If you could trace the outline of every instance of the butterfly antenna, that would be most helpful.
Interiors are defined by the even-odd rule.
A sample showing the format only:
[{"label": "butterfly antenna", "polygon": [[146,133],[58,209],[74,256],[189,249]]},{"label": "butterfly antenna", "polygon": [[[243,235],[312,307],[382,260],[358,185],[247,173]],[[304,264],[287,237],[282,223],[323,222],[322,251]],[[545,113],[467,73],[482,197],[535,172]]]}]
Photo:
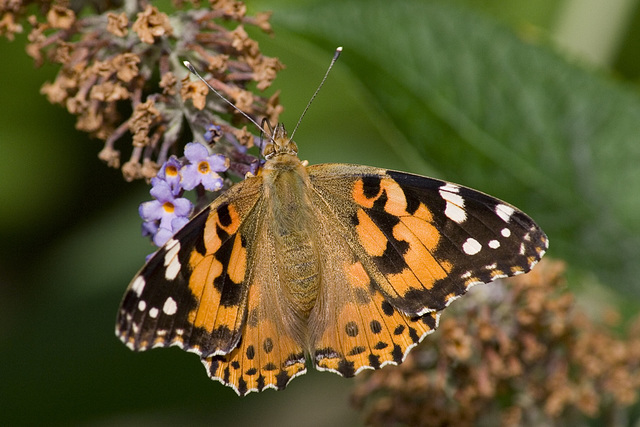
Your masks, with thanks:
[{"label": "butterfly antenna", "polygon": [[[221,93],[210,85],[198,72],[192,64],[188,61],[183,61],[183,63],[188,70],[198,78],[212,91],[228,104],[245,117],[251,122],[259,129],[263,132],[264,130],[256,121],[243,111],[230,101]],[[272,138],[271,134],[268,138]]]},{"label": "butterfly antenna", "polygon": [[310,106],[319,92],[327,78],[331,70],[338,59],[342,51],[342,47],[341,46],[336,49],[333,58],[325,74],[318,87],[310,99],[302,113],[292,133],[291,134],[290,139],[292,139],[298,128],[303,118],[310,107]]}]

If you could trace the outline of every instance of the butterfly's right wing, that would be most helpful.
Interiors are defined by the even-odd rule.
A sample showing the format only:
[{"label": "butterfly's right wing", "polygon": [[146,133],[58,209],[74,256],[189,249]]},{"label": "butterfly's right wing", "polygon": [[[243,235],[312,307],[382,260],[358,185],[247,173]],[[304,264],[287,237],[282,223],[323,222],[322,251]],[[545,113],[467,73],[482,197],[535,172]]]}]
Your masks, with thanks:
[{"label": "butterfly's right wing", "polygon": [[504,202],[475,190],[431,178],[359,165],[325,164],[307,168],[314,191],[312,203],[321,219],[317,232],[327,250],[319,301],[312,315],[312,343],[316,367],[352,377],[362,369],[401,363],[410,349],[437,327],[439,312],[473,285],[529,271],[545,252],[548,242],[542,230],[525,214]]},{"label": "butterfly's right wing", "polygon": [[308,167],[310,178],[323,206],[342,226],[341,231],[378,288],[392,305],[411,316],[418,316],[428,312],[441,310],[475,284],[488,282],[500,278],[528,272],[543,256],[548,246],[548,238],[534,221],[523,212],[505,202],[476,190],[428,177],[365,166],[341,164],[322,164]]}]

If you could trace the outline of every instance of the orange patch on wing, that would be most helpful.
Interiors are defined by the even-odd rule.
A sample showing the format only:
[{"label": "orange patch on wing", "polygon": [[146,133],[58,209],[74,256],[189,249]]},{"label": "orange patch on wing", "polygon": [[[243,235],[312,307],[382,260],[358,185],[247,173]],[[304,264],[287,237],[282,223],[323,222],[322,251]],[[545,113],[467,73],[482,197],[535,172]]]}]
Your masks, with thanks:
[{"label": "orange patch on wing", "polygon": [[227,273],[231,281],[232,281],[236,284],[241,284],[244,280],[246,271],[247,251],[242,245],[241,235],[237,232],[227,268]]},{"label": "orange patch on wing", "polygon": [[227,307],[220,304],[217,310],[217,314],[215,320],[215,327],[225,326],[231,331],[235,330],[240,319],[238,318],[240,311],[238,306],[231,306]]},{"label": "orange patch on wing", "polygon": [[[434,238],[428,230],[425,232],[424,228],[433,227],[430,224],[419,221],[416,228],[411,228],[406,225],[405,219],[410,224],[412,224],[411,218],[404,218],[402,222],[396,225],[393,230],[394,239],[405,241],[409,244],[409,249],[404,255],[404,260],[422,286],[412,284],[409,275],[405,275],[405,280],[408,286],[412,286],[423,287],[427,289],[431,289],[436,281],[445,278],[449,272],[434,257],[432,253],[433,249],[425,244],[437,245],[437,241],[438,235]],[[427,242],[423,241],[420,236],[427,238]],[[403,293],[398,288],[398,292]],[[421,235],[416,235],[416,232]]]},{"label": "orange patch on wing", "polygon": [[236,233],[241,223],[240,217],[236,209],[232,204],[228,204],[227,209],[230,220],[229,226],[223,226],[220,221],[218,212],[214,211],[210,213],[205,226],[203,237],[207,253],[214,253],[220,248],[223,242],[220,239],[218,235],[218,229],[224,230],[229,235]]},{"label": "orange patch on wing", "polygon": [[373,197],[369,198],[364,194],[364,183],[362,179],[359,179],[355,181],[352,191],[352,197],[355,202],[360,205],[367,208],[372,208],[375,201],[379,196],[380,192]]},{"label": "orange patch on wing", "polygon": [[395,274],[390,274],[386,276],[386,277],[390,284],[393,288],[400,296],[404,296],[408,292],[415,289],[423,289],[423,285],[418,279],[412,270],[408,268],[404,268],[402,272]]},{"label": "orange patch on wing", "polygon": [[413,213],[412,217],[418,219],[420,219],[424,221],[429,223],[433,223],[433,215],[429,208],[424,205],[424,203],[420,203],[418,209]]},{"label": "orange patch on wing", "polygon": [[441,235],[433,224],[413,216],[411,217],[405,217],[401,218],[401,223],[405,225],[408,230],[421,242],[428,251],[433,252],[435,251],[440,241],[440,237]]},{"label": "orange patch on wing", "polygon": [[381,181],[381,188],[386,192],[387,200],[384,209],[387,213],[397,216],[407,215],[407,200],[404,192],[395,180],[387,178]]},{"label": "orange patch on wing", "polygon": [[203,328],[210,332],[214,329],[216,315],[219,305],[221,296],[219,292],[213,285],[214,279],[222,274],[222,264],[212,256],[208,256],[195,266],[189,279],[189,287],[193,295],[199,302],[198,306],[189,313],[189,322],[195,326]]},{"label": "orange patch on wing", "polygon": [[362,245],[367,254],[371,256],[379,256],[383,255],[388,243],[387,239],[383,233],[373,221],[366,213],[363,209],[357,211],[358,224],[356,227],[357,234]]}]

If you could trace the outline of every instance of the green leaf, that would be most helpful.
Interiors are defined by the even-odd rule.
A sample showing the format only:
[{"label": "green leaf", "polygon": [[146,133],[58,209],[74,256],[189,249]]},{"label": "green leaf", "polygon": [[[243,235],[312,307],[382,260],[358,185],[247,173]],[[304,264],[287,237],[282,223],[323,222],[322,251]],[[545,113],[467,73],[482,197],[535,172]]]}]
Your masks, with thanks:
[{"label": "green leaf", "polygon": [[[640,221],[636,218],[640,207],[640,143],[640,99],[631,90],[604,77],[571,64],[548,48],[524,42],[509,30],[487,17],[461,7],[441,2],[399,1],[325,1],[303,9],[281,10],[273,16],[273,22],[329,52],[343,44],[342,66],[348,66],[358,81],[374,113],[387,119],[386,125],[401,134],[434,170],[442,171],[440,177],[479,189],[504,199],[520,207],[537,220],[550,237],[552,256],[566,259],[574,266],[597,273],[600,279],[621,291],[633,290],[640,296]],[[389,139],[390,148],[397,143],[396,139]]]}]

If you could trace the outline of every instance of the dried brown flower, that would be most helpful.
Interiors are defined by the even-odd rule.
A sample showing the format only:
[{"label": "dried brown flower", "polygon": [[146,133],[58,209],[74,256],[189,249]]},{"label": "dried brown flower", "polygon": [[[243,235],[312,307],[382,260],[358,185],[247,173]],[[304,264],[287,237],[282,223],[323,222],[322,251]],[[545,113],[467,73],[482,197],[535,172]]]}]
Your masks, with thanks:
[{"label": "dried brown flower", "polygon": [[55,28],[59,29],[68,30],[71,28],[75,21],[75,13],[70,9],[63,7],[59,5],[53,5],[47,14],[47,21],[51,28]]},{"label": "dried brown flower", "polygon": [[23,30],[22,25],[15,23],[15,16],[12,12],[5,11],[0,19],[0,36],[6,36],[9,40],[13,40],[16,33],[21,33]]},{"label": "dried brown flower", "polygon": [[184,101],[192,100],[194,107],[199,110],[203,110],[205,106],[206,100],[209,90],[207,86],[201,81],[190,81],[188,76],[182,81],[181,96]]},{"label": "dried brown flower", "polygon": [[156,37],[160,37],[173,34],[173,30],[169,22],[168,16],[149,4],[146,7],[144,11],[137,14],[137,18],[132,27],[132,30],[137,33],[141,41],[145,43],[152,44],[154,43]]},{"label": "dried brown flower", "polygon": [[108,21],[106,30],[119,37],[125,37],[128,33],[128,27],[129,21],[127,16],[125,12],[118,14],[113,13],[109,12],[107,16]]},{"label": "dried brown flower", "polygon": [[368,425],[545,425],[554,426],[585,424],[589,418],[602,422],[607,417],[621,417],[626,407],[637,402],[640,385],[640,335],[637,330],[640,318],[629,329],[624,337],[619,338],[607,327],[596,323],[584,314],[564,286],[563,263],[546,259],[528,274],[501,281],[472,292],[446,312],[440,329],[410,354],[402,365],[383,369],[361,377],[352,395],[353,403],[364,412]]},{"label": "dried brown flower", "polygon": [[[224,135],[216,138],[215,150],[247,164],[235,165],[232,160],[230,171],[240,173],[256,161],[237,151],[238,145],[252,146],[254,137],[244,130],[245,119],[216,96],[207,95],[206,86],[191,77],[180,61],[186,59],[204,74],[210,84],[247,113],[258,119],[265,116],[274,123],[282,110],[276,93],[268,98],[246,90],[251,86],[263,90],[269,87],[283,65],[276,59],[263,56],[259,46],[245,31],[245,26],[256,26],[267,32],[271,31],[268,21],[269,12],[250,16],[243,2],[232,0],[212,1],[210,8],[201,8],[199,1],[175,1],[175,7],[188,7],[186,11],[161,12],[150,2],[128,2],[126,8],[100,11],[99,17],[90,13],[90,6],[81,2],[42,2],[38,10],[42,15],[27,16],[28,2],[16,0],[0,1],[0,34],[10,38],[22,29],[21,21],[30,27],[27,50],[38,66],[47,60],[58,64],[62,67],[53,82],[44,83],[41,91],[51,103],[60,104],[77,117],[77,128],[106,141],[99,155],[110,167],[122,167],[125,179],[151,178],[165,160],[191,138],[204,143],[204,128],[213,123],[221,126]],[[129,139],[130,148],[116,149],[116,143]],[[121,162],[121,152],[131,154],[127,161]]]}]

